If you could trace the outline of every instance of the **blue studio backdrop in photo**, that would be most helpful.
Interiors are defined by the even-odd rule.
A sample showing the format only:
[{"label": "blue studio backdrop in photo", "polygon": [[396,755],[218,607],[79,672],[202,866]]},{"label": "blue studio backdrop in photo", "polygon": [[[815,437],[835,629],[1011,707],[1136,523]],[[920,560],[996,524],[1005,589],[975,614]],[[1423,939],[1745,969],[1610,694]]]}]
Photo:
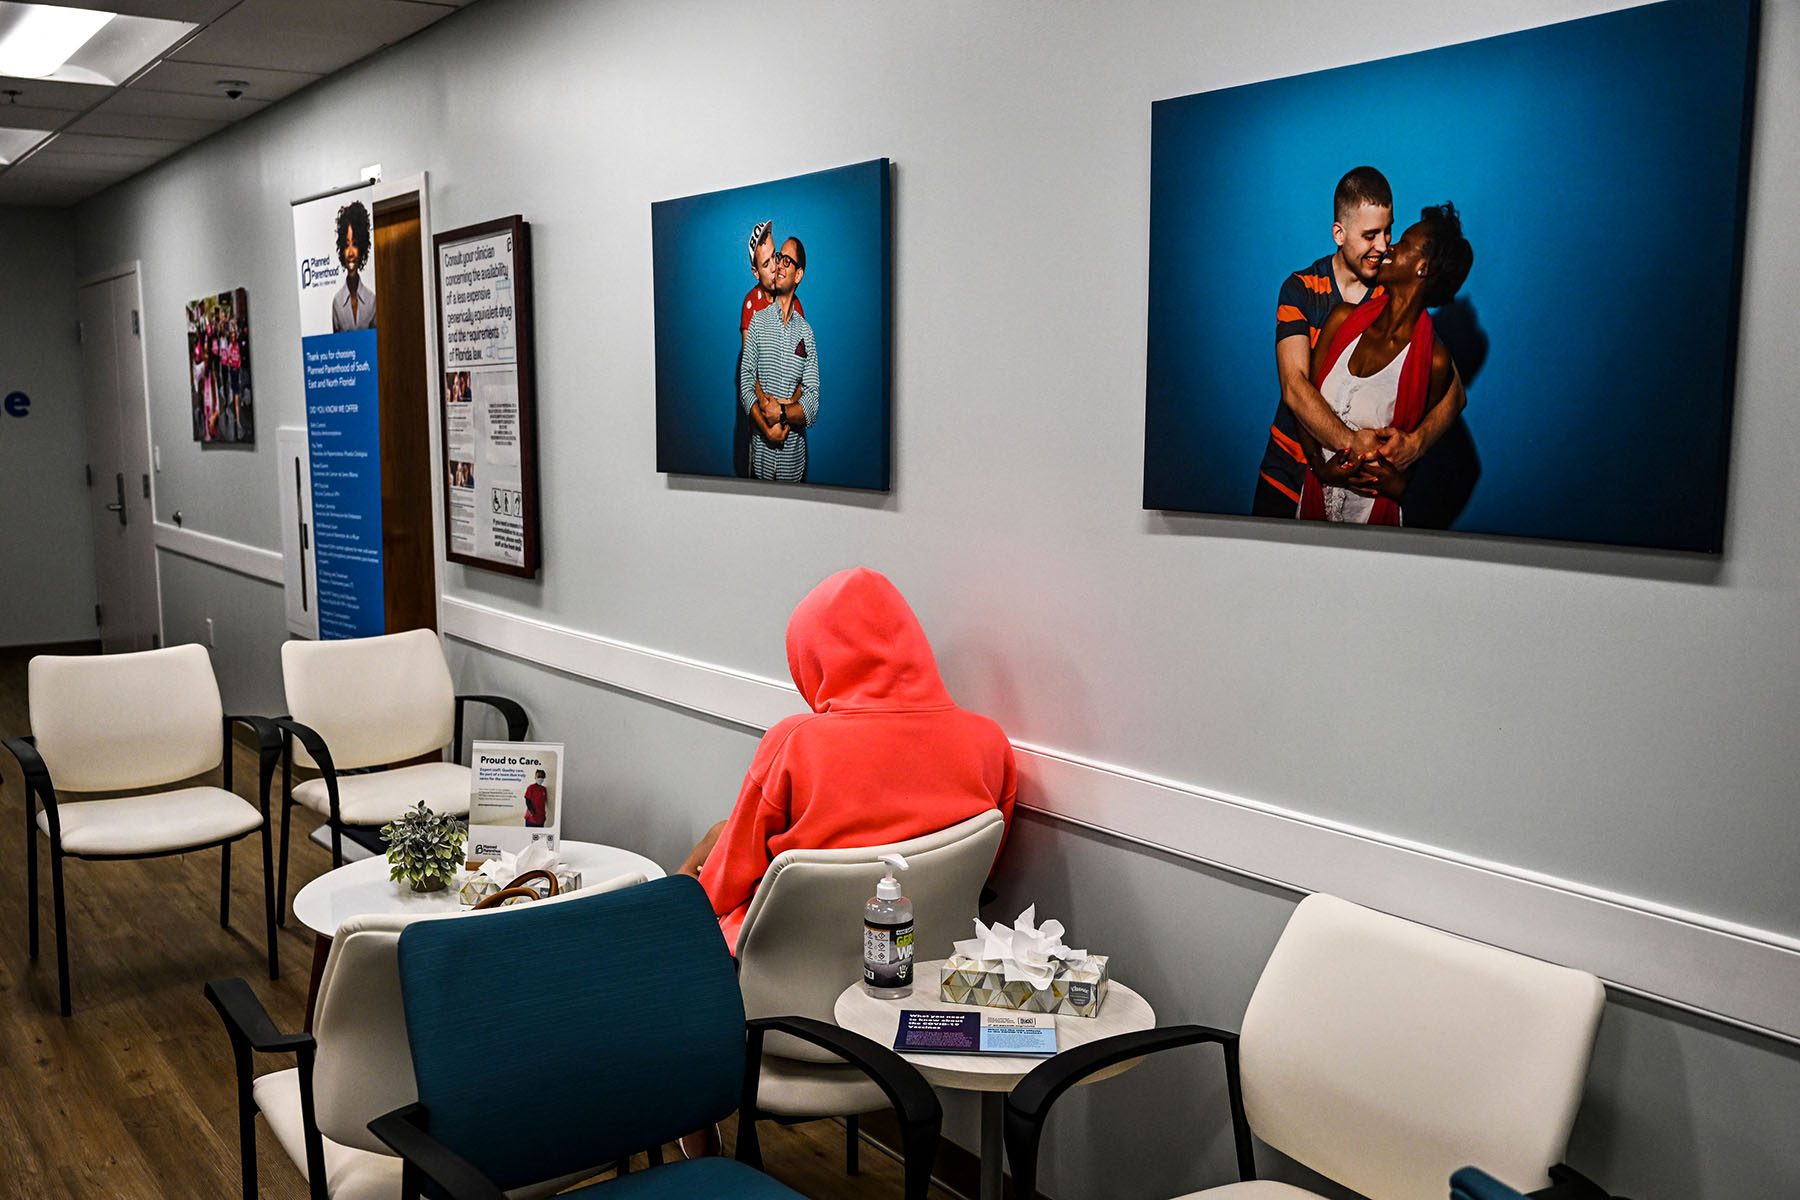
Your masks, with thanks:
[{"label": "blue studio backdrop in photo", "polygon": [[756,282],[749,262],[748,237],[759,221],[773,220],[776,243],[796,235],[805,246],[807,265],[798,296],[817,343],[820,406],[817,424],[807,431],[808,483],[877,490],[889,487],[890,201],[888,159],[877,160],[788,179],[655,203],[652,212],[658,471],[732,477],[737,430],[737,371],[741,340],[739,317],[746,293]]},{"label": "blue studio backdrop in photo", "polygon": [[1469,394],[1464,420],[1420,468],[1421,524],[1474,532],[1717,552],[1722,537],[1748,148],[1748,98],[1756,15],[1754,0],[1671,1],[1375,62],[1159,102],[1153,106],[1145,508],[1247,515],[1279,396],[1273,355],[1276,295],[1285,276],[1331,252],[1332,192],[1341,174],[1360,163],[1378,167],[1394,187],[1396,239],[1424,205],[1455,201],[1474,251],[1474,267],[1455,304],[1439,312],[1438,333],[1455,355]]}]

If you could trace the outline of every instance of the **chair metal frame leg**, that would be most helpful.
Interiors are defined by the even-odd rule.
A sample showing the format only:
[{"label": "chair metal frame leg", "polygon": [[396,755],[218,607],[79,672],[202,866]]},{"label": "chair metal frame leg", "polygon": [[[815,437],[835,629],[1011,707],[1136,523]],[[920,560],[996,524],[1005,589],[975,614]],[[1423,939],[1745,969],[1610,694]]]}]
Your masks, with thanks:
[{"label": "chair metal frame leg", "polygon": [[845,1171],[848,1176],[858,1176],[860,1172],[859,1160],[860,1138],[860,1124],[858,1115],[852,1114],[845,1118]]},{"label": "chair metal frame leg", "polygon": [[230,887],[231,881],[231,844],[228,842],[221,847],[221,869],[220,912],[219,921],[222,928],[229,928]]},{"label": "chair metal frame leg", "polygon": [[34,817],[34,794],[28,786],[26,793],[25,815],[26,819],[27,885],[29,899],[28,912],[29,929],[28,934],[28,959],[36,962],[39,952],[39,852],[38,831]]},{"label": "chair metal frame leg", "polygon": [[67,938],[65,894],[63,874],[63,853],[59,845],[53,840],[51,848],[51,865],[55,938],[57,943],[59,1011],[63,1017],[72,1017],[71,986],[71,974]]},{"label": "chair metal frame leg", "polygon": [[278,926],[285,927],[288,908],[288,871],[292,809],[294,805],[292,794],[292,733],[284,730],[282,740],[282,752],[280,761],[282,780],[282,807],[279,881],[277,886],[276,921]]}]

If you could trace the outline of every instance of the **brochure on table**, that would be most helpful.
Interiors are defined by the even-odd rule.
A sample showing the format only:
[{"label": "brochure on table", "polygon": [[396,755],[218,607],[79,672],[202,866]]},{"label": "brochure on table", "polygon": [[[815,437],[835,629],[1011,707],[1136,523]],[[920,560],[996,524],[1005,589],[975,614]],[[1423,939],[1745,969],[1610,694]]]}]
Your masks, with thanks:
[{"label": "brochure on table", "polygon": [[473,745],[472,784],[467,851],[470,861],[492,858],[503,852],[516,855],[534,844],[554,850],[559,845],[564,748],[563,744],[476,741]]},{"label": "brochure on table", "polygon": [[1003,1013],[906,1009],[901,1011],[894,1047],[897,1051],[919,1053],[966,1053],[1019,1055],[1047,1057],[1058,1052],[1054,1017],[1046,1014]]}]

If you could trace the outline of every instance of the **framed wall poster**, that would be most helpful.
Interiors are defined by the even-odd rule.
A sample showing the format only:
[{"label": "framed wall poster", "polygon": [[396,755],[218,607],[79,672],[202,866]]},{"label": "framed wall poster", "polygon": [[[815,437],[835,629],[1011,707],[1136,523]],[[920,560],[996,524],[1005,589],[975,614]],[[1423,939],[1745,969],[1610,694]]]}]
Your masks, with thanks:
[{"label": "framed wall poster", "polygon": [[536,577],[540,564],[529,240],[529,226],[517,215],[436,235],[433,240],[439,318],[446,558],[451,561],[524,577]]},{"label": "framed wall poster", "polygon": [[468,825],[467,856],[470,861],[491,858],[503,852],[516,855],[533,844],[544,842],[552,851],[559,846],[564,752],[563,744],[492,742],[477,741],[472,744],[472,789]]},{"label": "framed wall poster", "polygon": [[250,330],[246,289],[239,289],[197,299],[186,304],[186,320],[193,440],[205,444],[254,445],[255,434],[250,362]]},{"label": "framed wall poster", "polygon": [[877,159],[846,167],[652,204],[657,471],[885,491],[890,487],[891,255],[890,160]]},{"label": "framed wall poster", "polygon": [[[1757,7],[1754,0],[1670,0],[1425,52],[1162,101],[1153,105],[1144,507],[1189,512],[1325,519],[1715,553],[1721,549],[1736,351]],[[1686,250],[1671,242],[1670,221],[1698,233]],[[1359,437],[1340,454],[1328,439]],[[1345,299],[1338,329],[1325,324]]]}]

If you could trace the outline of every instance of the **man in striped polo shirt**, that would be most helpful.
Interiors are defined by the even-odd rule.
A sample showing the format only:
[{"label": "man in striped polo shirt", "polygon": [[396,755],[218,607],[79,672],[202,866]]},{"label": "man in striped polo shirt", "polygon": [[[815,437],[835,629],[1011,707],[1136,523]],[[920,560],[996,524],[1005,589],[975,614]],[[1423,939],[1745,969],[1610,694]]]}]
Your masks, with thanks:
[{"label": "man in striped polo shirt", "polygon": [[1279,292],[1276,328],[1276,358],[1281,394],[1258,477],[1252,507],[1253,515],[1296,518],[1307,462],[1299,440],[1302,427],[1326,450],[1337,452],[1322,482],[1372,495],[1382,475],[1409,470],[1462,412],[1466,398],[1460,376],[1453,376],[1449,391],[1433,412],[1430,422],[1410,436],[1391,430],[1350,430],[1311,381],[1311,353],[1327,317],[1341,303],[1359,304],[1381,292],[1373,280],[1391,245],[1393,203],[1391,187],[1382,173],[1372,166],[1360,166],[1343,175],[1334,192],[1333,253],[1286,277]]},{"label": "man in striped polo shirt", "polygon": [[796,292],[805,274],[806,254],[800,239],[789,237],[776,257],[775,302],[755,313],[746,332],[738,379],[739,404],[750,418],[750,473],[753,478],[802,483],[807,470],[807,441],[805,431],[816,421],[819,402],[819,370],[813,329],[799,309]]}]

